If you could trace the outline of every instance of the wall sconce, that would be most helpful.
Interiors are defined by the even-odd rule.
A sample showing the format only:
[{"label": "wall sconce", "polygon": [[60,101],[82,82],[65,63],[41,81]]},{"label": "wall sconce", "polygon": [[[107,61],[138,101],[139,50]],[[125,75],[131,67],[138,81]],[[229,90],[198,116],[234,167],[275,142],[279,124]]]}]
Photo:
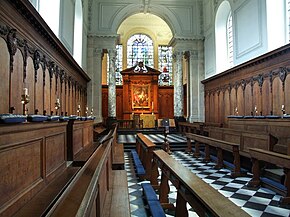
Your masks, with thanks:
[{"label": "wall sconce", "polygon": [[93,116],[93,108],[91,108],[91,114],[89,115]]}]

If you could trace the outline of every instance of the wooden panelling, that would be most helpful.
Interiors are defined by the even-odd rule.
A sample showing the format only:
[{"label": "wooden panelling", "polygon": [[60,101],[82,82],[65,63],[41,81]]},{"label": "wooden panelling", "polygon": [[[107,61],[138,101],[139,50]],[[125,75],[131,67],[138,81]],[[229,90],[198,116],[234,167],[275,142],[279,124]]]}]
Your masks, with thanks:
[{"label": "wooden panelling", "polygon": [[64,133],[60,133],[62,134],[58,134],[47,137],[45,141],[46,157],[46,175],[47,177],[51,174],[57,169],[61,166],[66,163],[66,145],[65,147],[66,141],[66,134]]},{"label": "wooden panelling", "polygon": [[158,108],[159,114],[160,115],[158,115],[160,119],[165,118],[170,118],[170,119],[174,118],[174,111],[173,107],[174,99],[174,91],[173,87],[159,87],[158,94],[159,110]]},{"label": "wooden panelling", "polygon": [[67,156],[68,160],[75,160],[78,154],[86,147],[92,146],[93,144],[93,122],[92,120],[82,121],[74,120],[70,120],[67,127]]},{"label": "wooden panelling", "polygon": [[0,93],[1,91],[0,98],[1,103],[0,106],[0,113],[7,113],[8,110],[9,112],[9,98],[10,94],[9,85],[9,54],[6,43],[4,39],[0,37],[0,51],[1,49],[0,56],[0,62],[1,78]]},{"label": "wooden panelling", "polygon": [[[255,115],[255,106],[257,111],[256,115],[269,115],[273,112],[273,115],[282,115],[281,109],[284,104],[285,106],[286,113],[290,113],[290,102],[289,98],[290,90],[290,80],[289,76],[290,70],[290,44],[284,46],[247,62],[207,79],[202,81],[205,88],[205,109],[206,113],[205,117],[207,122],[216,122],[221,119],[218,117],[225,117],[224,124],[226,126],[228,121],[227,116],[232,115],[236,115],[235,108],[238,108],[238,115]],[[212,96],[217,93],[230,90],[230,97],[228,101],[226,92],[224,96],[224,105],[222,103],[218,103],[219,108],[215,108],[217,104],[213,102]],[[224,106],[227,107],[229,105],[229,109],[221,109],[220,106]],[[220,97],[219,100],[223,100]]]},{"label": "wooden panelling", "polygon": [[[77,103],[81,105],[81,115],[85,115],[87,82],[91,79],[87,75],[72,58],[72,57],[47,26],[32,5],[26,1],[22,1],[13,2],[5,0],[1,2],[0,9],[0,46],[1,50],[0,59],[1,66],[0,77],[1,75],[0,85],[2,94],[1,98],[0,113],[9,113],[11,108],[15,108],[14,114],[23,114],[23,106],[21,102],[21,95],[24,93],[23,88],[28,88],[29,102],[26,106],[28,114],[34,114],[37,109],[39,114],[43,114],[45,109],[46,114],[56,113],[55,108],[56,99],[60,98],[61,107],[64,106],[68,115],[76,114]],[[70,86],[70,92],[64,93],[62,98],[59,90],[61,79],[63,83],[68,83]],[[64,101],[65,95],[70,102],[67,106]]]},{"label": "wooden panelling", "polygon": [[61,172],[66,168],[66,127],[67,123],[24,123],[26,124],[12,125],[1,125],[0,128],[0,209],[0,215],[9,216],[30,199],[42,188],[50,182],[52,178]]}]

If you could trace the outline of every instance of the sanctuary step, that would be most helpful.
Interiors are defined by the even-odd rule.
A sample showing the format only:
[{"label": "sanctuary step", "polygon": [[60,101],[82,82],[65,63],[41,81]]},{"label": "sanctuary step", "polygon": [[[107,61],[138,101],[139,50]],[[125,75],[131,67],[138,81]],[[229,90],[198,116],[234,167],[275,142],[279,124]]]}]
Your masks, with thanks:
[{"label": "sanctuary step", "polygon": [[[187,145],[187,143],[186,138],[181,135],[176,133],[172,133],[172,134],[167,135],[167,141],[168,139],[170,145],[170,149],[173,151],[182,151],[186,149]],[[125,152],[129,152],[131,150],[136,148],[136,134],[132,133],[133,134],[124,134],[118,133],[118,143],[123,143],[124,145],[124,150]],[[147,138],[155,144],[156,144],[156,149],[161,149],[163,145],[164,141],[164,135],[160,133],[151,133],[149,134],[143,133]]]}]

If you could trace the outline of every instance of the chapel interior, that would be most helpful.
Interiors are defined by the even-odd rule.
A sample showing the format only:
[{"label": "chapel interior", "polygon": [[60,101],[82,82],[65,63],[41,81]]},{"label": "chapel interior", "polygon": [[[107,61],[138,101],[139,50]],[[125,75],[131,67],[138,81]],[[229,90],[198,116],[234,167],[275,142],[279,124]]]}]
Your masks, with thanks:
[{"label": "chapel interior", "polygon": [[125,217],[249,216],[259,217],[276,216],[290,216],[290,18],[290,0],[139,0],[135,1],[129,0],[1,0],[0,5],[0,153],[0,217],[62,216]]}]

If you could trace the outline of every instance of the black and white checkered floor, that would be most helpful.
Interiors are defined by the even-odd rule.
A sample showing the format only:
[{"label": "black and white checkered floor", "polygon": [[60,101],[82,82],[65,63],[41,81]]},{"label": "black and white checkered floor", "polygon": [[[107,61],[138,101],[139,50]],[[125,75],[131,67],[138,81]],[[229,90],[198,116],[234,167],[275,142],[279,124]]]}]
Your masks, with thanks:
[{"label": "black and white checkered floor", "polygon": [[[129,134],[127,135],[118,135],[118,143],[136,143],[136,134]],[[167,137],[167,139],[169,142],[170,143],[186,143],[186,138],[178,134],[169,134]],[[143,134],[154,143],[163,143],[164,141],[164,135],[162,134]]]},{"label": "black and white checkered floor", "polygon": [[[239,206],[253,217],[280,216],[290,217],[290,206],[279,206],[279,200],[281,196],[270,190],[262,187],[254,190],[247,187],[246,184],[251,178],[251,174],[247,177],[239,177],[234,179],[230,177],[230,170],[226,169],[217,170],[213,168],[214,163],[205,163],[200,160],[202,159],[195,159],[190,155],[180,151],[174,151],[172,157],[185,166],[203,180]],[[125,168],[127,172],[129,192],[131,215],[133,217],[146,217],[150,215],[144,204],[142,197],[142,192],[141,183],[135,175],[134,167],[130,153],[126,152],[125,155]],[[175,203],[176,195],[176,190],[174,186],[170,185],[170,191],[169,198],[171,203]],[[189,216],[197,216],[190,206],[188,204]],[[170,216],[175,215],[172,213],[168,213],[165,215]]]}]

